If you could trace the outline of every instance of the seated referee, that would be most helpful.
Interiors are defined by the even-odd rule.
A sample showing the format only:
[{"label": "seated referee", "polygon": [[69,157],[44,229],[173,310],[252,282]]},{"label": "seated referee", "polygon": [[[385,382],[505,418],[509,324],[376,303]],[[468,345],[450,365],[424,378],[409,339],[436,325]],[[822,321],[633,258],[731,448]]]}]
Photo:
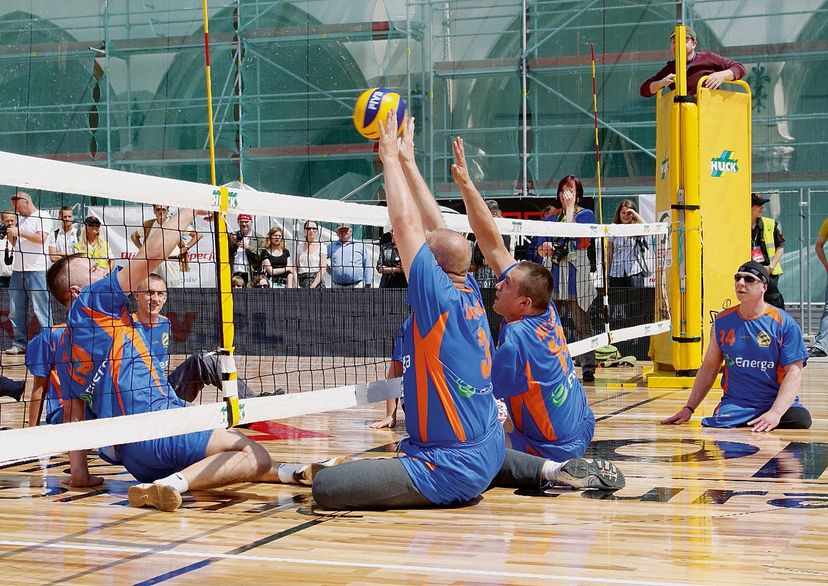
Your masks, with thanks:
[{"label": "seated referee", "polygon": [[[48,288],[56,298],[69,307],[65,331],[58,342],[56,350],[58,376],[63,396],[64,422],[84,420],[87,404],[96,419],[182,408],[186,404],[176,396],[164,373],[150,357],[147,340],[125,310],[132,291],[145,282],[152,271],[169,255],[178,242],[162,237],[165,231],[187,228],[194,220],[194,210],[182,210],[178,216],[168,219],[161,230],[153,232],[126,268],[117,268],[109,274],[96,263],[82,255],[65,256],[53,264],[47,275]],[[117,458],[141,484],[129,487],[128,498],[131,506],[152,506],[163,511],[175,511],[180,505],[182,492],[250,481],[309,484],[320,465],[300,466],[274,463],[265,449],[235,430],[217,429],[115,446]],[[85,487],[100,485],[104,479],[89,474],[85,451],[70,452],[70,486]]]}]

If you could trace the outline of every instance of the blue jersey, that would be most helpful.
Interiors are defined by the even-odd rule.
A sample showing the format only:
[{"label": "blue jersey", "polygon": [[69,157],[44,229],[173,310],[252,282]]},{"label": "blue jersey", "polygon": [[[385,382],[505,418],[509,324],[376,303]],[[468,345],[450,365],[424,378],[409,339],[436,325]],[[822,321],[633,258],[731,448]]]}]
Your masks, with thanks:
[{"label": "blue jersey", "polygon": [[61,391],[56,366],[56,350],[58,342],[66,328],[65,324],[60,324],[49,328],[43,328],[27,345],[25,358],[27,368],[32,375],[48,379],[48,384],[46,392],[44,409],[46,422],[50,424],[63,423],[63,407]]},{"label": "blue jersey", "polygon": [[[777,396],[784,373],[784,367],[799,361],[806,362],[808,355],[800,328],[789,314],[768,304],[766,311],[758,318],[747,320],[738,314],[739,305],[725,310],[716,315],[714,328],[717,343],[724,358],[724,372],[722,378],[723,397],[721,403],[733,403],[742,407],[756,408],[765,411],[771,407]],[[798,396],[793,403],[798,404]]]},{"label": "blue jersey", "polygon": [[95,417],[100,418],[163,410],[185,406],[175,395],[164,374],[150,357],[149,344],[126,311],[127,298],[118,281],[119,267],[108,276],[84,288],[71,306],[67,318],[67,328],[57,346],[58,371],[64,398],[81,399],[89,405]]},{"label": "blue jersey", "polygon": [[[516,431],[527,437],[528,452],[549,457],[545,452],[545,446],[555,444],[568,444],[583,433],[585,420],[590,420],[591,411],[570,356],[560,318],[554,305],[550,303],[548,311],[536,316],[526,316],[502,326],[493,364],[492,379],[495,397],[505,400]],[[500,277],[501,281],[517,264],[510,266]]]},{"label": "blue jersey", "polygon": [[413,311],[413,319],[404,336],[403,351],[406,426],[410,437],[401,442],[400,449],[410,458],[402,458],[416,488],[436,505],[467,501],[478,496],[488,485],[502,464],[504,453],[503,429],[497,422],[497,408],[491,392],[491,342],[488,323],[477,285],[472,276],[467,276],[464,286],[458,288],[439,267],[431,250],[424,243],[410,266],[407,299]]},{"label": "blue jersey", "polygon": [[410,329],[412,318],[410,315],[404,321],[399,328],[396,334],[392,348],[392,353],[391,357],[393,361],[403,362],[404,339],[406,331]]},{"label": "blue jersey", "polygon": [[158,320],[156,324],[152,325],[142,323],[138,319],[137,314],[133,314],[133,322],[136,328],[142,331],[149,345],[150,354],[152,358],[156,363],[158,369],[162,372],[167,372],[169,364],[170,356],[169,346],[171,335],[171,324],[168,318],[162,315],[158,316]]}]

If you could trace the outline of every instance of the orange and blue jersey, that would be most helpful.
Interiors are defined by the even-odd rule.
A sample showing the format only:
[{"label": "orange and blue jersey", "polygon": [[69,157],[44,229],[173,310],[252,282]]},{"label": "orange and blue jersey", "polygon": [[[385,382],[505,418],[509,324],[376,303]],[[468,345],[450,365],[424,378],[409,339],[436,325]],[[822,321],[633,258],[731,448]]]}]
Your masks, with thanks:
[{"label": "orange and blue jersey", "polygon": [[136,328],[126,309],[128,297],[121,287],[117,277],[121,268],[117,267],[110,275],[84,288],[71,306],[67,318],[67,327],[57,345],[58,371],[64,398],[80,399],[85,401],[96,418],[120,416],[184,407],[184,403],[175,395],[165,376],[151,356],[148,343],[140,329]]},{"label": "orange and blue jersey", "polygon": [[[537,316],[526,316],[502,325],[493,364],[492,380],[495,397],[505,400],[515,430],[510,436],[514,448],[535,455],[558,460],[581,457],[592,438],[594,431],[594,418],[570,356],[560,318],[554,305],[551,301],[547,311]],[[500,275],[501,281],[518,264],[513,264]]]},{"label": "orange and blue jersey", "polygon": [[159,315],[155,324],[145,324],[138,320],[137,314],[133,314],[132,318],[135,328],[141,330],[149,345],[150,354],[152,358],[156,363],[158,369],[162,372],[167,372],[170,359],[170,353],[169,348],[171,337],[171,323],[166,316]]},{"label": "orange and blue jersey", "polygon": [[48,328],[44,328],[27,344],[25,357],[27,369],[32,375],[48,379],[48,385],[44,401],[45,421],[50,424],[63,423],[63,406],[60,385],[56,368],[56,350],[58,342],[67,327],[64,323]]},{"label": "orange and blue jersey", "polygon": [[[714,328],[717,343],[724,358],[724,370],[722,378],[723,397],[722,404],[731,403],[739,406],[766,411],[773,405],[784,377],[784,367],[799,361],[807,362],[808,355],[800,328],[788,313],[769,304],[764,313],[755,319],[745,319],[739,315],[739,306],[726,309],[716,316]],[[800,405],[798,396],[792,405]]]},{"label": "orange and blue jersey", "polygon": [[503,428],[497,423],[497,410],[491,387],[492,347],[486,314],[475,279],[468,274],[463,286],[456,286],[438,265],[430,248],[424,243],[410,266],[407,299],[414,316],[403,336],[403,354],[406,426],[410,437],[400,443],[400,450],[409,457],[401,459],[416,488],[434,504],[448,504],[467,501],[477,497],[489,484],[502,465],[504,454]]}]

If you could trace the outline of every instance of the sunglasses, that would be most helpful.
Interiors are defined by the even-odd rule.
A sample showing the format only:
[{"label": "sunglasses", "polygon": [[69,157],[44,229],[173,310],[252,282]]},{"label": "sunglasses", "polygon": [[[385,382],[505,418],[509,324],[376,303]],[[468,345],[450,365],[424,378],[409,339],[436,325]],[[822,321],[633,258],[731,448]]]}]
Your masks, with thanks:
[{"label": "sunglasses", "polygon": [[314,226],[309,226],[304,229],[308,230],[318,230],[318,227]]},{"label": "sunglasses", "polygon": [[254,288],[269,288],[269,286],[268,285],[260,284],[258,285],[254,285]]},{"label": "sunglasses", "polygon": [[751,284],[761,280],[759,278],[753,275],[747,274],[736,273],[734,276],[734,282],[738,282],[743,279],[747,284]]}]

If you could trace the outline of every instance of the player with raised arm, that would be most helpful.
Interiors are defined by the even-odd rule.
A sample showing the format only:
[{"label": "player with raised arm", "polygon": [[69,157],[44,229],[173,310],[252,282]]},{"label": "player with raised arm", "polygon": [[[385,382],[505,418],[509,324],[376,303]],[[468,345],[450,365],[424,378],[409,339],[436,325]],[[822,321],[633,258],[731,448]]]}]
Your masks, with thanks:
[{"label": "player with raised arm", "polygon": [[624,475],[610,462],[603,460],[585,461],[582,457],[594,434],[595,420],[575,371],[557,311],[551,300],[553,285],[549,270],[533,262],[515,260],[505,246],[492,215],[469,175],[462,138],[453,141],[455,161],[451,168],[453,177],[460,189],[470,224],[484,257],[498,278],[493,309],[504,319],[493,361],[492,380],[495,397],[505,399],[513,428],[507,435],[507,447],[552,460],[562,468],[557,481],[571,486],[616,489],[624,486]]},{"label": "player with raised arm", "polygon": [[[100,418],[182,408],[185,403],[176,397],[164,374],[150,357],[143,333],[136,327],[125,309],[129,296],[169,254],[177,242],[169,239],[165,242],[160,229],[148,236],[142,248],[125,268],[118,268],[109,274],[92,260],[80,255],[61,258],[48,270],[48,286],[54,296],[69,307],[67,327],[56,348],[57,368],[64,399],[64,422],[84,420],[87,405],[94,416]],[[129,488],[130,506],[148,506],[171,512],[180,506],[182,492],[248,481],[309,484],[319,466],[280,465],[273,462],[264,448],[235,430],[218,429],[116,446],[117,456],[130,473],[142,483]],[[70,452],[70,484],[79,488],[102,484],[103,479],[89,474],[85,451]],[[194,210],[182,210],[178,215],[165,221],[163,228],[174,230],[184,229],[194,221]]]}]

